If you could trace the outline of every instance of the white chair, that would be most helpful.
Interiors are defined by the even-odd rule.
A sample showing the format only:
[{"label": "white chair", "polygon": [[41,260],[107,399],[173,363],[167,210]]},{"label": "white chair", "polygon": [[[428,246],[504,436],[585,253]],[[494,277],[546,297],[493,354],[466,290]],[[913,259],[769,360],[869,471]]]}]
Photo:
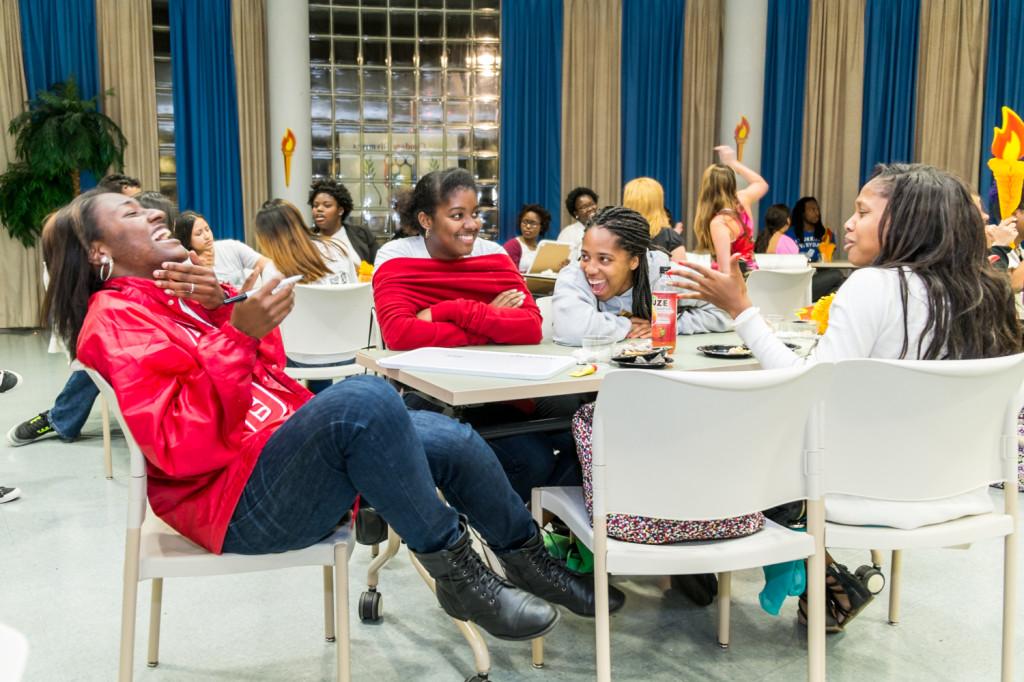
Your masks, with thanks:
[{"label": "white chair", "polygon": [[[104,458],[104,468],[105,476],[108,480],[112,480],[112,452],[109,408],[105,397],[101,392],[98,398],[101,410],[102,430]],[[79,361],[75,360],[70,363],[70,371],[82,371],[86,369]]]},{"label": "white chair", "polygon": [[712,259],[712,254],[708,253],[700,253],[688,251],[687,252],[686,260],[706,267],[711,267]]},{"label": "white chair", "polygon": [[[1005,480],[1004,510],[906,530],[888,527],[826,524],[825,540],[828,547],[892,550],[889,622],[898,623],[901,549],[954,547],[990,538],[1004,537],[1002,681],[1014,680],[1013,668],[1017,546],[1016,536],[1017,494],[1017,416],[1021,403],[1020,391],[1024,374],[1024,354],[993,359],[958,361],[909,361],[853,360],[836,363],[832,387],[826,401],[824,491],[892,501],[928,501],[963,493]],[[945,603],[957,599],[953,592],[940,598]]]},{"label": "white chair", "polygon": [[803,270],[756,270],[751,272],[747,279],[748,293],[753,304],[760,308],[762,314],[774,314],[783,315],[786,320],[794,319],[796,310],[811,304],[811,282],[814,270],[807,268]]},{"label": "white chair", "polygon": [[288,358],[307,364],[324,364],[322,367],[286,368],[286,373],[296,379],[334,379],[364,372],[363,368],[355,364],[337,365],[327,364],[352,359],[358,351],[369,346],[372,338],[372,285],[368,283],[329,286],[319,285],[295,285],[295,307],[280,325],[285,350]]},{"label": "white chair", "polygon": [[536,303],[540,311],[542,322],[542,342],[547,342],[552,340],[553,332],[553,296],[547,296],[536,299]]},{"label": "white chair", "polygon": [[[810,680],[824,680],[824,550],[818,551],[823,518],[820,484],[819,418],[811,418],[830,377],[831,365],[821,364],[794,369],[753,372],[678,372],[659,374],[624,370],[612,372],[604,381],[598,397],[593,428],[593,528],[587,515],[581,487],[535,488],[531,507],[538,522],[545,508],[561,518],[581,542],[593,549],[596,595],[597,678],[603,682],[612,679],[607,588],[609,574],[649,575],[719,573],[719,644],[729,646],[730,572],[810,557],[808,650]],[[684,520],[715,519],[746,514],[795,500],[808,500],[808,533],[795,532],[769,521],[763,530],[745,538],[664,545],[642,545],[607,538],[606,514],[615,513]],[[679,405],[690,406],[693,423],[700,427],[678,430]],[[736,434],[736,415],[743,415],[745,437]]]},{"label": "white chair", "polygon": [[0,623],[0,659],[3,663],[0,669],[0,682],[21,682],[27,661],[29,650],[28,641],[22,633],[9,626]]},{"label": "white chair", "polygon": [[805,270],[809,267],[807,257],[802,254],[777,254],[755,253],[754,257],[759,269],[762,270]]},{"label": "white chair", "polygon": [[152,579],[148,656],[148,666],[155,667],[158,662],[163,577],[191,577],[232,574],[302,566],[323,566],[325,634],[328,641],[335,641],[335,625],[338,629],[336,648],[337,681],[346,682],[350,679],[350,650],[348,608],[348,581],[347,564],[353,543],[347,525],[315,545],[300,550],[266,555],[212,554],[183,537],[164,523],[149,510],[147,502],[146,460],[123,418],[113,389],[96,371],[87,369],[122,428],[130,453],[129,503],[125,553],[119,675],[120,682],[129,682],[133,677],[134,648],[138,582]]}]

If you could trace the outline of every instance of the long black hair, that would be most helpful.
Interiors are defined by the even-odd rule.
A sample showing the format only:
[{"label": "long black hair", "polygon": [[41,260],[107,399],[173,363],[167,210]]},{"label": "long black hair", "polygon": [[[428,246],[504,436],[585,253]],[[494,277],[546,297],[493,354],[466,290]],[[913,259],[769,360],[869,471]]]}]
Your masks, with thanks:
[{"label": "long black hair", "polygon": [[787,222],[790,218],[790,212],[787,206],[783,203],[774,204],[768,208],[765,214],[765,227],[758,235],[754,247],[754,253],[766,253],[771,240],[774,235],[781,230],[785,229]]},{"label": "long black hair", "polygon": [[50,218],[44,228],[42,238],[43,256],[48,268],[50,281],[44,296],[41,318],[44,325],[51,324],[58,337],[63,341],[72,358],[76,356],[78,335],[84,322],[90,296],[102,288],[103,282],[88,260],[91,243],[101,238],[99,226],[93,214],[96,197],[110,192],[104,188],[97,188],[79,195]]},{"label": "long black hair", "polygon": [[915,273],[924,282],[929,314],[917,344],[916,355],[918,359],[972,359],[1010,355],[1021,351],[1021,329],[1008,279],[987,262],[983,221],[965,185],[950,173],[922,164],[878,165],[868,184],[878,195],[888,200],[877,229],[881,250],[871,266],[897,269],[903,313],[904,339],[900,357],[906,357],[909,350],[907,311],[909,291],[909,273]]},{"label": "long black hair", "polygon": [[173,223],[173,231],[174,235],[186,249],[192,251],[192,233],[196,219],[201,219],[207,222],[205,216],[194,211],[189,210],[181,213]]},{"label": "long black hair", "polygon": [[639,265],[632,273],[632,315],[640,318],[651,319],[652,296],[647,255],[650,239],[650,228],[646,219],[639,212],[620,206],[608,206],[599,210],[592,220],[591,227],[586,229],[604,228],[616,236],[618,246],[631,255],[638,257]]},{"label": "long black hair", "polygon": [[796,236],[796,242],[801,243],[804,237],[805,225],[804,213],[806,204],[813,202],[818,204],[819,212],[819,216],[817,221],[814,225],[814,235],[819,241],[825,238],[826,229],[822,221],[821,216],[820,204],[814,196],[806,196],[799,199],[792,210],[791,219],[792,228]]},{"label": "long black hair", "polygon": [[473,175],[461,168],[453,168],[441,171],[432,171],[421,177],[412,192],[400,198],[398,209],[402,231],[409,236],[423,235],[426,229],[420,224],[418,217],[420,211],[431,217],[439,206],[451,196],[457,189],[468,189],[477,193],[478,189]]}]

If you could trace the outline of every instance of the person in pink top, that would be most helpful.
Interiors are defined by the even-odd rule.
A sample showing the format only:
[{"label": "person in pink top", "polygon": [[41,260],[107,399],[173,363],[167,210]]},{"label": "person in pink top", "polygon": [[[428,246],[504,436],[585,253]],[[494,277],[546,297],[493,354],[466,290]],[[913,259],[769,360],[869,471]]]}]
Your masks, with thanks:
[{"label": "person in pink top", "polygon": [[786,254],[795,255],[800,253],[797,243],[785,233],[791,225],[788,206],[780,203],[772,205],[765,213],[765,227],[759,234],[755,242],[754,253],[779,254]]},{"label": "person in pink top", "polygon": [[[768,192],[769,185],[760,175],[737,160],[735,150],[728,146],[719,146],[714,149],[719,154],[719,163],[713,164],[704,170],[699,191],[694,228],[697,239],[697,250],[714,253],[714,262],[718,269],[725,273],[730,271],[732,254],[739,253],[741,266],[749,270],[756,268],[751,212],[752,206]],[[736,183],[736,173],[747,182],[747,187],[738,191]]]}]

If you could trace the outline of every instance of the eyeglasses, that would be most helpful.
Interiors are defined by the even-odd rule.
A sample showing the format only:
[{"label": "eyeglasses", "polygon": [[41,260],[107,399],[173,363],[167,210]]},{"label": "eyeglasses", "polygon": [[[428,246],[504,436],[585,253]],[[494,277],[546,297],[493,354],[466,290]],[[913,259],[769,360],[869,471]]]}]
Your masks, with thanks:
[{"label": "eyeglasses", "polygon": [[520,224],[525,227],[540,227],[541,223],[536,221],[528,220],[523,220]]}]

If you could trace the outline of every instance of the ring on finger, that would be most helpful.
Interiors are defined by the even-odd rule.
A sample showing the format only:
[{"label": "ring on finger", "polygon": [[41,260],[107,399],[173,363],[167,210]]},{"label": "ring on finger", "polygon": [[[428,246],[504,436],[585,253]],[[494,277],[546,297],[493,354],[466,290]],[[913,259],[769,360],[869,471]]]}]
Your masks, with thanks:
[{"label": "ring on finger", "polygon": [[190,282],[190,287],[189,292],[190,294],[194,293],[195,289],[195,284],[193,281],[191,284]]}]

